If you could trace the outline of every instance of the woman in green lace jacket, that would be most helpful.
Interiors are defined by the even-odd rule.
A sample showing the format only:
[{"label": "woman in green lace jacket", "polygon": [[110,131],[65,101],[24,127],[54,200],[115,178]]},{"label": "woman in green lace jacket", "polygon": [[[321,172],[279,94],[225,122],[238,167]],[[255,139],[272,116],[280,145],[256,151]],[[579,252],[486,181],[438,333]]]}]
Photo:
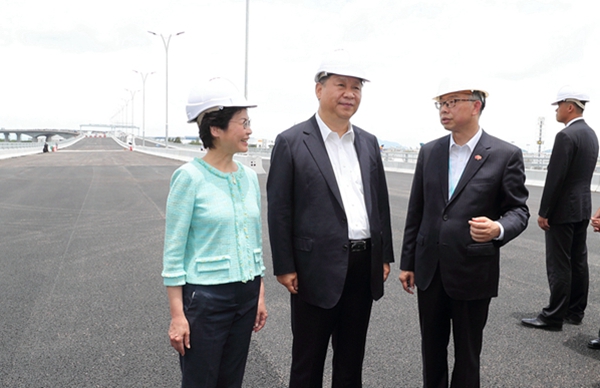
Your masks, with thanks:
[{"label": "woman in green lace jacket", "polygon": [[171,345],[179,352],[182,374],[182,387],[241,387],[251,334],[260,330],[266,322],[267,314],[264,299],[261,217],[260,190],[256,172],[233,159],[234,153],[247,152],[251,129],[247,109],[252,107],[228,80],[216,78],[191,92],[187,106],[188,122],[198,122],[200,137],[208,153],[202,158],[196,158],[177,169],[172,176],[166,211],[166,225],[162,277],[167,290],[171,315],[169,334]]}]

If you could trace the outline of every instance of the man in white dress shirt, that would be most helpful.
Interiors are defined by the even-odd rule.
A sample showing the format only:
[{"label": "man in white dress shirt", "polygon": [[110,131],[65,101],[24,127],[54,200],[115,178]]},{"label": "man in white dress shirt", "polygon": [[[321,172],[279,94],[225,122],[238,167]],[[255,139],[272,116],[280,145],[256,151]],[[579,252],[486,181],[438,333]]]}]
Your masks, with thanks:
[{"label": "man in white dress shirt", "polygon": [[361,387],[363,358],[372,302],[383,296],[383,283],[388,276],[393,255],[387,186],[377,138],[349,122],[360,104],[365,76],[344,51],[337,51],[325,60],[315,76],[315,90],[319,103],[318,113],[308,120],[283,132],[277,137],[272,153],[267,185],[269,230],[274,270],[277,280],[290,292],[293,340],[290,388],[322,388],[323,370],[330,338],[334,349],[332,387]]}]

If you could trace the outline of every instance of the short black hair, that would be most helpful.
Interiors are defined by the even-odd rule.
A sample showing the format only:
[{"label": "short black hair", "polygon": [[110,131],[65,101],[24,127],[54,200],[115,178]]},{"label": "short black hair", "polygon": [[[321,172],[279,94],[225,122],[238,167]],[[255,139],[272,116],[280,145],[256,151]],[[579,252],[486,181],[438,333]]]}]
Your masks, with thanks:
[{"label": "short black hair", "polygon": [[211,112],[207,113],[203,116],[202,121],[198,123],[199,127],[199,136],[205,148],[214,149],[214,139],[211,133],[210,127],[212,126],[217,127],[223,130],[227,130],[229,122],[236,113],[247,108],[243,107],[224,107],[224,108]]},{"label": "short black hair", "polygon": [[477,90],[473,90],[472,93],[472,95],[474,98],[482,103],[480,111],[480,115],[481,113],[485,107],[486,103],[485,93],[482,92]]}]

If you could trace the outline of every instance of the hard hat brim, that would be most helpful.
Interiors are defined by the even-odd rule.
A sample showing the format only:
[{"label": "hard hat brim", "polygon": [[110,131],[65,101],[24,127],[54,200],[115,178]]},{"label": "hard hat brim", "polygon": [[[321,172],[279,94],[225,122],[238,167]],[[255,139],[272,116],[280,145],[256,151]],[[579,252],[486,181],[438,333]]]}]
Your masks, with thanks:
[{"label": "hard hat brim", "polygon": [[250,104],[251,105],[230,106],[218,106],[207,109],[199,113],[195,118],[191,119],[188,120],[187,123],[192,123],[198,121],[199,116],[203,116],[207,113],[213,112],[214,111],[221,110],[224,108],[254,108],[258,105],[254,105]]},{"label": "hard hat brim", "polygon": [[333,72],[319,71],[321,72],[316,73],[315,78],[314,78],[316,83],[320,82],[320,80],[326,77],[333,75],[337,75],[347,77],[351,77],[359,79],[364,82],[372,82],[368,79],[364,78],[360,76],[348,74],[335,73]]},{"label": "hard hat brim", "polygon": [[442,93],[432,98],[435,101],[439,101],[440,97],[441,97],[448,94],[464,92],[468,92],[472,93],[476,91],[482,93],[483,93],[484,97],[487,98],[489,97],[489,93],[487,91],[480,89],[462,89],[458,90],[453,90],[445,91]]}]

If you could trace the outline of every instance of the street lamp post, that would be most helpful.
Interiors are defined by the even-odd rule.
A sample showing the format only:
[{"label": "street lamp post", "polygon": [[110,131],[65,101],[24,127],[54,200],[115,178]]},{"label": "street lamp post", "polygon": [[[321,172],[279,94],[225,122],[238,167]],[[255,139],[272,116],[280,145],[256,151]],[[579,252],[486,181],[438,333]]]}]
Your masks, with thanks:
[{"label": "street lamp post", "polygon": [[132,70],[137,73],[141,75],[142,81],[142,99],[143,97],[142,106],[142,131],[143,141],[142,145],[145,146],[145,86],[146,80],[148,75],[151,75],[155,73],[153,72],[147,73],[143,73],[136,70]]},{"label": "street lamp post", "polygon": [[249,0],[246,0],[246,18],[245,51],[245,78],[244,91],[244,95],[247,100],[248,96],[248,52],[249,30]]},{"label": "street lamp post", "polygon": [[[168,148],[168,123],[169,125],[168,116],[168,62],[169,64],[168,57],[168,51],[170,40],[173,35],[171,34],[166,38],[161,34],[157,34],[151,31],[148,31],[150,34],[161,37],[165,50],[165,54],[166,62],[165,69],[166,89],[165,93],[166,97],[166,102],[165,125],[165,148]],[[177,36],[183,34],[183,31],[175,34],[174,36]]]},{"label": "street lamp post", "polygon": [[[132,106],[131,113],[131,131],[132,135],[135,135],[134,130],[134,101],[135,93],[139,90],[135,90],[125,89],[126,91],[130,93],[131,99],[131,108]],[[137,135],[139,136],[139,130]]]},{"label": "street lamp post", "polygon": [[122,98],[124,105],[122,112],[122,119],[124,123],[124,128],[127,129],[128,125],[128,112],[129,100],[125,98]]}]

